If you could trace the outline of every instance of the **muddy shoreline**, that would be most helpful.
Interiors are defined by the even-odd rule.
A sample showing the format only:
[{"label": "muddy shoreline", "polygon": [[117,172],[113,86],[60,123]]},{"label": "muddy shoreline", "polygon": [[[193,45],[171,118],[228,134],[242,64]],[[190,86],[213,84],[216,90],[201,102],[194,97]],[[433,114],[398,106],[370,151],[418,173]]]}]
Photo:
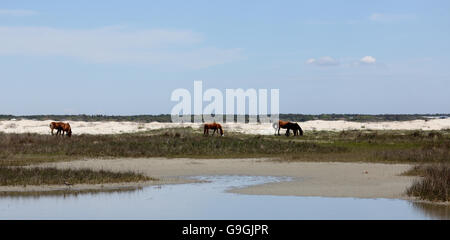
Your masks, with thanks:
[{"label": "muddy shoreline", "polygon": [[133,171],[158,179],[158,181],[131,183],[99,184],[92,185],[82,184],[68,187],[63,185],[41,186],[0,186],[0,192],[36,191],[73,190],[88,190],[115,189],[156,185],[189,183],[194,181],[186,178],[190,176],[215,175],[237,175],[290,177],[291,181],[264,184],[229,190],[234,193],[261,195],[294,196],[350,197],[361,198],[383,198],[410,199],[405,194],[406,188],[410,186],[416,177],[400,176],[413,165],[408,164],[355,163],[329,162],[277,162],[267,158],[243,159],[194,159],[178,158],[174,159],[160,158],[122,158],[118,159],[89,159],[66,162],[48,163],[37,165],[42,167],[71,168],[77,169],[84,168],[95,170],[126,171]]}]

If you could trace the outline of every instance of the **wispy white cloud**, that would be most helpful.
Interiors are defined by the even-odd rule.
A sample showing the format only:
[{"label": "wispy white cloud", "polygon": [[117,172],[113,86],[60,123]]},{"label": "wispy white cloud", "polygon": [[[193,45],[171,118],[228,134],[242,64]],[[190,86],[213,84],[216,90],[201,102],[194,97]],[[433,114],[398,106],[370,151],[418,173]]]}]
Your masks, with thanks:
[{"label": "wispy white cloud", "polygon": [[358,19],[352,19],[354,20],[349,19],[345,20],[338,20],[332,19],[334,20],[313,19],[311,19],[304,21],[303,24],[310,25],[352,25],[361,23],[362,21]]},{"label": "wispy white cloud", "polygon": [[366,56],[362,58],[358,61],[361,63],[366,64],[374,64],[376,63],[376,59],[374,57],[370,56]]},{"label": "wispy white cloud", "polygon": [[29,16],[36,15],[37,13],[37,12],[32,10],[16,9],[0,9],[0,16],[11,16],[18,17]]},{"label": "wispy white cloud", "polygon": [[335,66],[339,65],[339,61],[329,56],[325,56],[317,59],[313,58],[308,59],[305,63],[307,64],[321,66]]},{"label": "wispy white cloud", "polygon": [[123,27],[109,27],[93,29],[60,29],[48,27],[0,27],[0,55],[45,56],[60,56],[73,57],[96,63],[123,63],[140,64],[163,65],[167,64],[190,68],[202,68],[229,62],[243,58],[242,49],[232,48],[227,49],[204,45],[204,35],[186,30],[168,30],[164,29],[136,30]]},{"label": "wispy white cloud", "polygon": [[350,19],[339,19],[341,20],[334,19],[309,19],[302,22],[307,25],[347,25],[364,24],[368,22],[367,19],[371,22],[386,23],[400,22],[404,21],[408,21],[416,19],[416,15],[410,14],[396,14],[376,13],[372,13],[370,16],[361,18]]},{"label": "wispy white cloud", "polygon": [[407,14],[388,14],[378,13],[374,13],[369,16],[369,20],[373,21],[374,22],[386,22],[384,23],[390,22],[394,22],[410,20],[415,19],[415,15]]},{"label": "wispy white cloud", "polygon": [[325,57],[307,59],[304,64],[320,66],[322,67],[333,66],[352,67],[356,67],[362,65],[378,65],[377,60],[375,57],[371,56],[365,56],[359,59],[355,58],[344,58],[336,59],[329,56],[323,56]]}]

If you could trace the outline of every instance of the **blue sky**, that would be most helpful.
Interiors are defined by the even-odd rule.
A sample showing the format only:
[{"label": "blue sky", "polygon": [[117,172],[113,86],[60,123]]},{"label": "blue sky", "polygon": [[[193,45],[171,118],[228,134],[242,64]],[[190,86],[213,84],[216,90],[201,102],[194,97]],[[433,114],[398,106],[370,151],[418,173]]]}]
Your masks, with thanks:
[{"label": "blue sky", "polygon": [[373,114],[396,113],[450,113],[450,1],[217,1],[79,1],[70,3],[66,1],[15,1],[1,0],[0,5],[0,114],[28,115],[33,114],[112,114],[117,115],[169,113],[176,103],[170,101],[171,92],[178,87],[193,90],[193,81],[203,80],[203,88],[217,88],[225,92],[226,88],[280,89],[280,112],[309,114],[332,113],[362,113]]}]

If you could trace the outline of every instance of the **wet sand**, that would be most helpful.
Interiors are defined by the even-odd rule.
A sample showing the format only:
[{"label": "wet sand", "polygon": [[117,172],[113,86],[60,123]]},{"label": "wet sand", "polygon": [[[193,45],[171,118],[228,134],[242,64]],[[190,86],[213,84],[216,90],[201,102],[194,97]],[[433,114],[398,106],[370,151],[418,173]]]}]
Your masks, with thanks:
[{"label": "wet sand", "polygon": [[[179,158],[175,159],[157,158],[149,158],[145,159],[89,159],[76,161],[40,164],[40,166],[63,168],[86,168],[96,170],[127,171],[135,171],[160,180],[154,182],[119,184],[104,184],[103,188],[110,188],[133,185],[137,186],[188,183],[193,181],[183,178],[189,176],[214,175],[241,175],[291,177],[291,181],[272,183],[241,188],[231,189],[229,192],[247,194],[270,195],[309,196],[338,197],[373,198],[392,198],[409,199],[405,194],[406,188],[410,186],[415,177],[400,176],[400,174],[409,169],[413,165],[402,164],[358,163],[324,162],[279,162],[268,159],[193,159]],[[11,191],[44,191],[67,186],[28,186],[26,187],[0,187],[1,192],[7,189]],[[85,188],[98,189],[101,185],[74,185],[74,189],[81,187]]]}]

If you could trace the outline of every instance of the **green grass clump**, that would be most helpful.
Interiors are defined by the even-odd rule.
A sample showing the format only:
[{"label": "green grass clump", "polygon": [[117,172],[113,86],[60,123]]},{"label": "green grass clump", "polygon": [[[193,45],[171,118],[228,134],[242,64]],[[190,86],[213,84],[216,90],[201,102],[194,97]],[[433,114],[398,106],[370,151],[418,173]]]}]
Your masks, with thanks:
[{"label": "green grass clump", "polygon": [[68,169],[46,168],[34,167],[36,168],[10,167],[0,167],[0,186],[5,186],[18,185],[22,186],[27,185],[61,185],[66,183],[75,184],[99,184],[108,183],[131,182],[150,181],[155,179],[131,172],[113,172],[101,170],[99,171],[95,171],[87,169]]},{"label": "green grass clump", "polygon": [[433,201],[449,201],[450,199],[449,193],[450,193],[450,164],[435,164],[425,167],[421,166],[413,168],[409,173],[421,176],[422,178],[414,182],[412,186],[407,189],[407,194],[410,196],[418,197],[419,199]]}]

